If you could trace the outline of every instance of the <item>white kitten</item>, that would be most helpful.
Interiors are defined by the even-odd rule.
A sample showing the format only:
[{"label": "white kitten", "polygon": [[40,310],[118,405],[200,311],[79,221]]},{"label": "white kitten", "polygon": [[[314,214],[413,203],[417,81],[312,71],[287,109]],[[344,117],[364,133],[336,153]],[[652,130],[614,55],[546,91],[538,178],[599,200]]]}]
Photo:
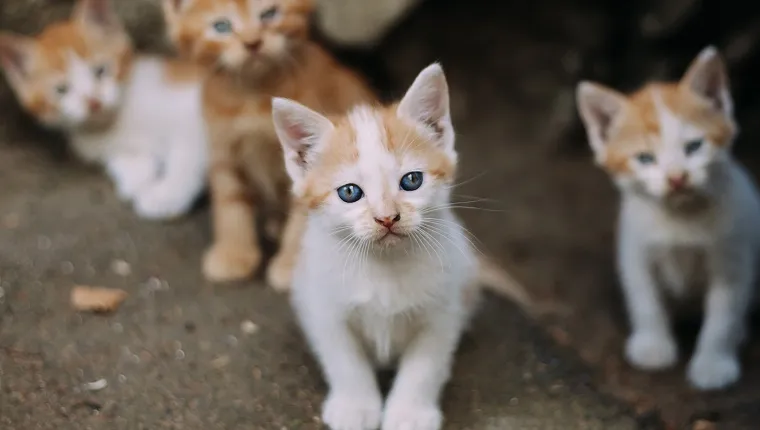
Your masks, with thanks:
[{"label": "white kitten", "polygon": [[75,152],[85,160],[103,165],[115,183],[119,197],[132,203],[137,213],[146,218],[172,218],[187,212],[205,186],[207,151],[201,106],[201,76],[189,66],[171,60],[141,56],[134,59],[128,38],[107,0],[80,0],[71,20],[50,25],[36,38],[7,34],[0,35],[0,61],[10,83],[23,107],[43,124],[66,133]]},{"label": "white kitten", "polygon": [[[443,417],[438,404],[440,391],[448,379],[455,349],[476,301],[477,260],[449,204],[449,190],[457,163],[446,82],[442,69],[436,64],[423,70],[399,105],[386,108],[358,107],[334,122],[290,100],[274,99],[273,118],[285,152],[286,166],[296,195],[308,203],[310,210],[301,254],[294,273],[292,299],[299,320],[331,388],[323,409],[323,421],[334,430],[376,429],[382,424],[382,430],[440,429]],[[377,367],[398,366],[398,375],[384,407],[374,372]]]},{"label": "white kitten", "polygon": [[[632,364],[642,369],[655,370],[672,366],[677,360],[677,348],[664,295],[684,299],[703,293],[705,318],[688,371],[689,381],[698,389],[719,389],[735,382],[741,377],[738,349],[746,335],[748,311],[753,298],[760,241],[760,200],[755,186],[746,172],[733,158],[730,151],[736,132],[726,70],[718,51],[708,46],[694,61],[679,83],[652,83],[629,97],[598,84],[581,83],[578,88],[578,106],[598,163],[611,174],[622,194],[618,236],[618,268],[633,331],[626,344],[626,356]],[[695,290],[689,281],[695,267],[677,258],[679,254],[704,259],[708,276],[706,291]]]}]

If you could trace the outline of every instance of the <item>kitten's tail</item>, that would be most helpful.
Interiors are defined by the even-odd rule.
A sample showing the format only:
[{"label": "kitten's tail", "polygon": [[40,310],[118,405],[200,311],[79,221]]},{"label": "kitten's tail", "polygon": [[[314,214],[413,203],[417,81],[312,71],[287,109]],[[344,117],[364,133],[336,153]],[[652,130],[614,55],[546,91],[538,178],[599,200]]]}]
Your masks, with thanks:
[{"label": "kitten's tail", "polygon": [[515,279],[506,271],[486,256],[481,254],[478,259],[478,281],[485,289],[489,290],[498,295],[514,302],[530,315],[535,315],[537,310],[535,305],[529,294],[523,285]]}]

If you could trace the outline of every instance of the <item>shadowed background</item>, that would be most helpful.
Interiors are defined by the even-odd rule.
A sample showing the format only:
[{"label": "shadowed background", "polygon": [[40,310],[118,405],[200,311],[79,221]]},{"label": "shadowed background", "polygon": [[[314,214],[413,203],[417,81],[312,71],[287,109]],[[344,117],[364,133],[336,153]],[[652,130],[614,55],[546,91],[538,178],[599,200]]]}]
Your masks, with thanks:
[{"label": "shadowed background", "polygon": [[[459,212],[483,250],[495,254],[539,299],[568,305],[570,314],[528,322],[512,305],[495,300],[487,304],[472,333],[464,341],[453,380],[443,399],[450,429],[558,428],[567,429],[688,428],[701,418],[727,429],[756,428],[760,398],[760,342],[752,340],[745,356],[745,374],[740,384],[724,393],[698,394],[686,387],[683,364],[673,371],[650,375],[630,370],[619,354],[628,329],[613,271],[613,231],[616,197],[607,177],[593,166],[574,106],[574,87],[579,79],[594,79],[627,91],[652,78],[675,79],[705,44],[716,44],[727,58],[742,133],[737,148],[744,162],[757,166],[754,142],[760,135],[760,103],[755,76],[760,72],[760,7],[751,2],[682,0],[619,2],[596,0],[509,2],[482,0],[426,0],[366,47],[349,47],[331,40],[332,28],[317,29],[315,34],[348,64],[364,72],[386,99],[399,97],[421,69],[432,61],[442,62],[450,83],[453,113],[462,165],[457,201],[476,200],[477,209]],[[200,280],[198,262],[209,237],[207,208],[203,206],[187,219],[167,225],[141,222],[116,200],[105,177],[69,158],[59,137],[38,129],[18,108],[4,82],[0,86],[0,382],[0,428],[164,428],[233,429],[314,428],[324,386],[290,316],[286,300],[255,282],[232,287],[213,287]],[[72,0],[3,0],[0,4],[0,29],[32,34],[51,21],[69,16]],[[93,283],[127,288],[131,297],[114,317],[79,315],[68,308],[68,290],[74,283]],[[113,0],[140,49],[165,50],[157,0]],[[82,392],[79,383],[107,377],[110,386],[99,393]],[[132,264],[130,276],[116,276],[109,267],[116,258]],[[683,357],[688,357],[696,326],[688,323],[683,329]],[[246,319],[260,326],[257,335],[245,336],[238,327]]]}]

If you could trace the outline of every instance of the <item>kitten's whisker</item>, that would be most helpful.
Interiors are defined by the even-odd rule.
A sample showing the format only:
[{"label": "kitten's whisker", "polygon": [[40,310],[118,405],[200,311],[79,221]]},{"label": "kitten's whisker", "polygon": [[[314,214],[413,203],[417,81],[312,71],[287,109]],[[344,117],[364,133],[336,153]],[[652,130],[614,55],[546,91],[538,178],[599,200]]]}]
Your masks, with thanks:
[{"label": "kitten's whisker", "polygon": [[441,256],[436,248],[436,243],[441,252],[445,252],[445,250],[441,243],[431,234],[425,231],[425,229],[420,229],[420,234],[421,232],[422,237],[427,238],[424,240],[428,241],[431,245],[432,250],[434,251],[439,261],[441,271],[444,272],[444,265]]},{"label": "kitten's whisker", "polygon": [[485,175],[488,174],[488,171],[483,171],[478,174],[468,179],[466,179],[458,183],[448,186],[449,189],[452,189],[476,180]]}]

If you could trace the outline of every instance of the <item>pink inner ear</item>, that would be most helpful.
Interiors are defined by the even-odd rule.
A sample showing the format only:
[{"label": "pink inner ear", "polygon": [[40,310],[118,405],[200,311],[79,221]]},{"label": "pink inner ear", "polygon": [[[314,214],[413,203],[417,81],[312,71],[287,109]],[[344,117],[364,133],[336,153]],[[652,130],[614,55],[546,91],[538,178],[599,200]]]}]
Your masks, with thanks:
[{"label": "pink inner ear", "polygon": [[311,135],[302,127],[298,125],[293,124],[289,124],[286,128],[289,137],[294,140],[302,141]]},{"label": "pink inner ear", "polygon": [[24,63],[24,56],[22,52],[18,49],[11,46],[5,45],[6,42],[1,42],[4,44],[0,44],[0,62],[3,67],[19,71],[23,71]]}]

